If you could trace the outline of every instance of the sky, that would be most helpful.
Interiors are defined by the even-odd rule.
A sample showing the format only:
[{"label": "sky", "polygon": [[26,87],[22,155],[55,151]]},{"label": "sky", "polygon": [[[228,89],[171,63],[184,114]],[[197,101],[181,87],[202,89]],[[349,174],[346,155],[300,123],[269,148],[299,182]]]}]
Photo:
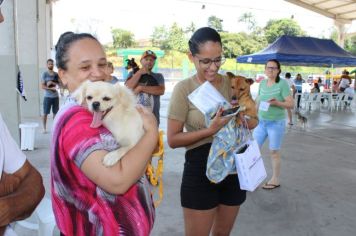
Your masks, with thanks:
[{"label": "sky", "polygon": [[[323,16],[281,0],[212,0],[206,1],[184,0],[128,0],[124,1],[120,0],[59,0],[54,3],[53,8],[53,39],[55,44],[60,34],[66,31],[89,32],[95,32],[100,41],[105,44],[112,41],[111,32],[111,28],[119,28],[131,31],[135,36],[136,40],[150,38],[155,26],[160,26],[165,25],[168,29],[174,21],[183,28],[188,27],[193,21],[197,28],[207,25],[207,21],[208,17],[213,15],[223,20],[222,23],[224,31],[234,32],[238,32],[246,30],[245,25],[237,21],[243,13],[251,12],[255,18],[258,26],[264,27],[269,19],[289,18],[293,17],[307,34],[314,37],[329,37],[333,24],[332,20]],[[351,31],[356,31],[355,23],[349,27]]]}]

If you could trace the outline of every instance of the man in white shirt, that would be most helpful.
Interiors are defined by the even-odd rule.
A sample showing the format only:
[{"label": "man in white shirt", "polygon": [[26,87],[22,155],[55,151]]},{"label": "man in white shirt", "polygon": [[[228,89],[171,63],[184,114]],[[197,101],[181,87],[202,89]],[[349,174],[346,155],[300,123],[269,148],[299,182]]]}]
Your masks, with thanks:
[{"label": "man in white shirt", "polygon": [[0,235],[10,236],[11,235],[16,235],[14,231],[8,225],[12,222],[24,219],[30,216],[44,195],[44,188],[41,176],[35,168],[26,160],[26,156],[23,154],[14,140],[11,136],[0,114]]}]

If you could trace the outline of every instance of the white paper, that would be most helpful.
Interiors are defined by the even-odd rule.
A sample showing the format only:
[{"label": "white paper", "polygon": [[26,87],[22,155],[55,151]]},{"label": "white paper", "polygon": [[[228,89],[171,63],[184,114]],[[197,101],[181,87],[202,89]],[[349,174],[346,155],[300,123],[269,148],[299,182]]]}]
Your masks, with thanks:
[{"label": "white paper", "polygon": [[270,103],[263,101],[261,101],[259,106],[259,110],[264,111],[268,111],[270,104]]},{"label": "white paper", "polygon": [[239,154],[235,153],[235,162],[237,170],[240,186],[241,189],[253,192],[265,179],[267,175],[258,145],[256,140],[249,140],[249,146],[244,153]]},{"label": "white paper", "polygon": [[212,111],[216,111],[217,108],[226,104],[228,104],[228,102],[219,92],[210,82],[206,81],[196,89],[190,94],[188,95],[188,99],[205,115],[211,112]]}]

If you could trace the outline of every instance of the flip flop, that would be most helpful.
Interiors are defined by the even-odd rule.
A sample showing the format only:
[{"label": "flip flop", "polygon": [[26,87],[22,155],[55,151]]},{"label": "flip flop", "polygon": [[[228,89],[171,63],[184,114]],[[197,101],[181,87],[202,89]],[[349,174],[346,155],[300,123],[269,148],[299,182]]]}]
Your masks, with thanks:
[{"label": "flip flop", "polygon": [[263,189],[270,190],[280,187],[280,184],[276,185],[275,184],[265,183],[262,187]]}]

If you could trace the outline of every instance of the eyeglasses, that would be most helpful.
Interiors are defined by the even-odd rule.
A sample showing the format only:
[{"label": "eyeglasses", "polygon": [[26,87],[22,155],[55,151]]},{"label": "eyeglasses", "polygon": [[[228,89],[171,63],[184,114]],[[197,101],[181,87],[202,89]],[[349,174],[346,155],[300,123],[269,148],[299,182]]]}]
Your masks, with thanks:
[{"label": "eyeglasses", "polygon": [[218,58],[211,60],[213,59],[207,58],[200,58],[196,55],[195,55],[199,60],[199,65],[204,69],[208,69],[211,65],[214,61],[214,63],[216,67],[220,67],[226,60],[226,58],[222,57],[218,57]]},{"label": "eyeglasses", "polygon": [[266,70],[270,70],[275,71],[280,69],[277,67],[266,67]]}]

